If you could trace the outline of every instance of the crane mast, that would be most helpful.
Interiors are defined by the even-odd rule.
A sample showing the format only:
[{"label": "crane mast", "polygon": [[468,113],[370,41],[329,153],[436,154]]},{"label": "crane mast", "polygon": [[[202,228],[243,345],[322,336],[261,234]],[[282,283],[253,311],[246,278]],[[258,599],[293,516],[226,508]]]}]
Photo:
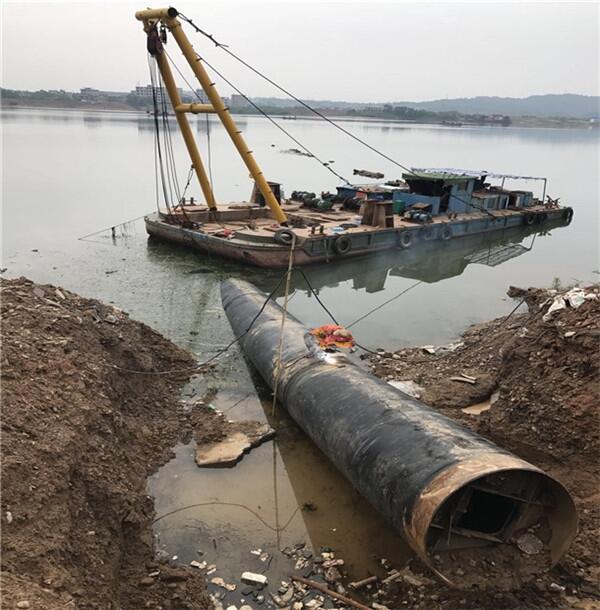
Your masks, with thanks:
[{"label": "crane mast", "polygon": [[[139,11],[135,14],[136,19],[143,22],[144,30],[148,36],[148,50],[155,58],[172,105],[189,154],[208,206],[212,210],[216,209],[214,194],[187,117],[186,113],[216,113],[249,171],[257,187],[275,218],[281,224],[285,224],[287,219],[253,154],[249,148],[229,111],[206,70],[200,58],[194,49],[177,18],[179,13],[174,7],[158,9],[150,9]],[[209,100],[210,104],[182,104],[168,61],[158,34],[157,27],[159,23],[163,24],[172,35]]]}]

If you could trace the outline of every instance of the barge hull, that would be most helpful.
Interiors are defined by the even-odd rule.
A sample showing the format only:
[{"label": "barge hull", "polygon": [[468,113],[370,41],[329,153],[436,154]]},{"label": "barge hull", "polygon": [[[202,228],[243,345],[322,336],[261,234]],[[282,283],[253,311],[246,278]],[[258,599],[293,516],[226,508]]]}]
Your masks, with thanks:
[{"label": "barge hull", "polygon": [[[386,229],[373,228],[369,231],[355,232],[350,231],[344,234],[350,236],[352,247],[342,255],[335,252],[334,242],[339,235],[311,236],[307,238],[299,238],[293,254],[294,265],[302,266],[356,257],[392,249],[408,249],[423,241],[440,242],[440,246],[461,237],[486,233],[494,233],[515,227],[537,225],[541,228],[546,224],[558,221],[570,222],[573,212],[571,208],[548,209],[540,207],[493,217],[479,214],[469,214],[454,220],[439,220],[427,225],[414,224]],[[260,267],[271,268],[283,268],[288,266],[291,246],[278,244],[273,240],[255,240],[235,237],[231,239],[220,237],[195,229],[191,229],[167,222],[158,213],[145,216],[145,224],[148,235],[196,249],[209,255],[227,258]]]}]

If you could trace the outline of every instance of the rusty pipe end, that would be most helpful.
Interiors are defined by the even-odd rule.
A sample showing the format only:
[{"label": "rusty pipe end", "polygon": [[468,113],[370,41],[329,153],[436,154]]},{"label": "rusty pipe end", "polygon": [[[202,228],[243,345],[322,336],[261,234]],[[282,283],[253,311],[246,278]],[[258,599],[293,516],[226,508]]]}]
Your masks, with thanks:
[{"label": "rusty pipe end", "polygon": [[[498,453],[456,463],[438,473],[419,495],[404,526],[408,541],[421,559],[449,584],[460,587],[477,585],[483,569],[487,567],[485,579],[493,578],[495,584],[503,588],[511,588],[552,567],[568,549],[577,531],[578,518],[573,499],[562,484],[532,465],[514,456]],[[501,572],[502,578],[493,572]]]}]

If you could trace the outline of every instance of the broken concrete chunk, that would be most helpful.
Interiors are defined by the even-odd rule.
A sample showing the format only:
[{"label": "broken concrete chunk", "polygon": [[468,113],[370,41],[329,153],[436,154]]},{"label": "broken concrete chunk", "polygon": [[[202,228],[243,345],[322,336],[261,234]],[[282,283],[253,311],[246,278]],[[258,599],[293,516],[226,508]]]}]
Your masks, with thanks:
[{"label": "broken concrete chunk", "polygon": [[276,606],[279,608],[284,608],[287,606],[287,602],[283,601],[283,599],[279,596],[273,593],[270,593],[271,598]]},{"label": "broken concrete chunk", "polygon": [[294,587],[290,587],[286,592],[280,595],[281,600],[284,604],[284,606],[289,604],[292,600],[293,597],[295,593]]},{"label": "broken concrete chunk", "polygon": [[268,581],[267,577],[265,575],[251,572],[242,572],[241,579],[242,581],[248,584],[261,585],[266,585]]},{"label": "broken concrete chunk", "polygon": [[218,586],[227,590],[228,591],[233,591],[236,589],[236,585],[227,583],[220,577],[215,577],[211,579],[211,583],[212,583]]},{"label": "broken concrete chunk", "polygon": [[223,605],[219,598],[214,595],[210,595],[211,603],[212,601],[214,610],[223,610]]},{"label": "broken concrete chunk", "polygon": [[275,432],[269,425],[253,421],[242,421],[229,424],[229,431],[224,439],[220,441],[197,445],[195,458],[197,465],[202,467],[219,465],[220,466],[231,466],[243,457],[244,453],[273,437]]},{"label": "broken concrete chunk", "polygon": [[418,575],[411,571],[410,568],[407,567],[401,570],[400,570],[398,574],[403,581],[412,586],[416,587],[420,587],[433,584],[434,581],[424,576]]},{"label": "broken concrete chunk", "polygon": [[341,579],[342,575],[336,567],[331,567],[327,569],[326,569],[324,573],[324,577],[327,582],[332,583],[337,581]]}]

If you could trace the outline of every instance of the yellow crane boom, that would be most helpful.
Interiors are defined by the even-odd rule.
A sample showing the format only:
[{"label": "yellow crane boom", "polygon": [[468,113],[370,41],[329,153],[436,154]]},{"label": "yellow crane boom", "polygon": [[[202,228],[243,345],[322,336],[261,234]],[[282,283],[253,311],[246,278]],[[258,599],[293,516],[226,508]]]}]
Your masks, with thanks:
[{"label": "yellow crane boom", "polygon": [[198,148],[186,115],[189,112],[194,113],[213,112],[217,114],[255,182],[266,203],[280,225],[286,223],[287,219],[253,155],[220,95],[185,33],[178,18],[178,11],[173,7],[157,9],[149,9],[138,11],[135,15],[138,20],[143,22],[145,31],[149,36],[160,22],[167,28],[174,38],[208,98],[210,105],[192,104],[182,104],[167,58],[162,49],[158,49],[155,55],[162,78],[177,118],[178,123],[208,206],[212,209],[217,209],[210,182],[203,165]]}]

